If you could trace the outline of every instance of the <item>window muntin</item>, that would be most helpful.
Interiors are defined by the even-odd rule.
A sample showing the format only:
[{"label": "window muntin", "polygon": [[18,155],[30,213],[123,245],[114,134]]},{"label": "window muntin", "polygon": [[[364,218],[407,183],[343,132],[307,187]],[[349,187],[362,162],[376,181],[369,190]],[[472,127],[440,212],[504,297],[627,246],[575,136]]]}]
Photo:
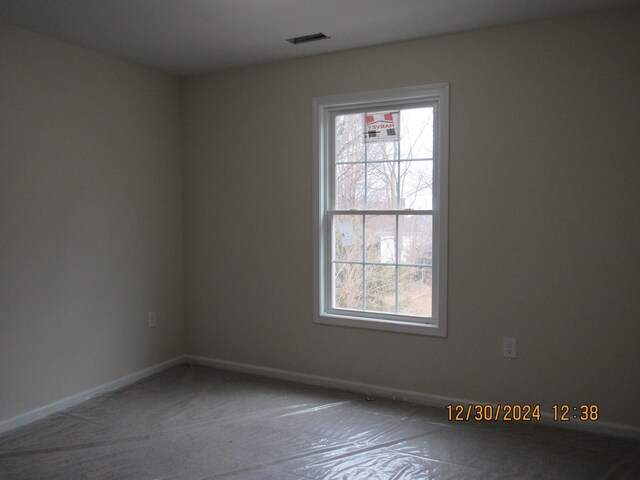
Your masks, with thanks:
[{"label": "window muntin", "polygon": [[[360,101],[343,96],[316,99],[316,111],[319,129],[318,202],[319,207],[316,320],[325,323],[438,335],[445,335],[446,237],[446,180],[446,151],[447,85],[430,88],[380,92],[369,95],[370,101]],[[379,119],[383,128],[392,126],[390,137],[368,138],[371,128]]]}]

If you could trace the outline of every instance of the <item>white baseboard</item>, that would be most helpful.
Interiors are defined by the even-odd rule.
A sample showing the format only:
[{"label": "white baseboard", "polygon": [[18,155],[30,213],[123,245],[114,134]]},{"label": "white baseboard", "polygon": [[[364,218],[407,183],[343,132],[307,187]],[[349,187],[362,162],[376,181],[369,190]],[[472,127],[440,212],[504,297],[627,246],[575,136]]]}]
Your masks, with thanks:
[{"label": "white baseboard", "polygon": [[27,424],[33,422],[53,413],[72,407],[87,400],[123,387],[149,376],[174,366],[188,362],[186,355],[181,355],[174,358],[141,370],[117,379],[49,404],[29,411],[7,419],[0,422],[0,434],[7,431]]},{"label": "white baseboard", "polygon": [[[181,355],[174,358],[112,381],[27,412],[23,413],[0,422],[0,433],[31,423],[53,413],[66,409],[95,397],[118,389],[174,366],[187,362],[198,365],[252,374],[324,387],[350,391],[369,395],[402,400],[420,404],[443,408],[450,404],[486,404],[487,402],[428,394],[415,391],[398,389],[376,385],[302,373],[285,370],[191,355]],[[611,422],[554,422],[551,412],[542,412],[541,424],[578,430],[593,433],[640,439],[640,428]]]},{"label": "white baseboard", "polygon": [[[398,389],[375,385],[308,374],[273,368],[211,358],[192,355],[186,355],[187,362],[198,365],[258,375],[301,383],[361,393],[369,395],[408,401],[414,403],[443,408],[451,404],[473,405],[488,404],[486,402],[428,394],[415,391]],[[604,421],[590,422],[554,422],[552,412],[541,412],[541,421],[532,423],[612,436],[640,439],[640,428],[632,426]]]}]

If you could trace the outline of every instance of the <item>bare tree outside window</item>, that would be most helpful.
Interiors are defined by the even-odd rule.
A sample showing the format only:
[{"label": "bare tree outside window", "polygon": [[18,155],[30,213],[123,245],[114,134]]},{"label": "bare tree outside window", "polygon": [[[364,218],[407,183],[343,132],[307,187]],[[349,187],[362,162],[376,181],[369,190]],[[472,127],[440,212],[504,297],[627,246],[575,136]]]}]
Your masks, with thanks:
[{"label": "bare tree outside window", "polygon": [[[332,217],[333,239],[333,307],[343,309],[395,313],[429,318],[432,314],[433,200],[433,175],[434,115],[433,106],[401,109],[389,112],[365,112],[335,116],[335,181],[334,208],[342,212]],[[393,117],[399,132],[397,140],[378,142],[368,141],[365,137],[366,117],[373,114],[384,114]]]}]

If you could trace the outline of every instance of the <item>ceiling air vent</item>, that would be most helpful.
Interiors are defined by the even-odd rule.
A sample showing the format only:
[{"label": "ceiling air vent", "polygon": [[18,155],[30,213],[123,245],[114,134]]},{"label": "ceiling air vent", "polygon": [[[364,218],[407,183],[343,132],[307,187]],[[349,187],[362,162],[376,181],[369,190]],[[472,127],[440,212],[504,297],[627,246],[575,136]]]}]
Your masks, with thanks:
[{"label": "ceiling air vent", "polygon": [[307,35],[287,39],[287,41],[295,45],[320,40],[331,38],[322,33],[317,33],[313,34]]}]

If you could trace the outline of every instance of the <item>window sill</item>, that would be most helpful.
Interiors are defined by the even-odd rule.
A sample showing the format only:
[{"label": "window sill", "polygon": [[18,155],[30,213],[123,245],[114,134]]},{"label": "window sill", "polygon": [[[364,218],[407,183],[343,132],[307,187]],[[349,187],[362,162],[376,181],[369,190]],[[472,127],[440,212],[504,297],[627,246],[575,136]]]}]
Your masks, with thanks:
[{"label": "window sill", "polygon": [[354,317],[330,314],[325,313],[321,315],[316,315],[314,322],[318,324],[365,329],[407,334],[431,336],[442,337],[446,337],[446,330],[441,326],[430,324],[366,318]]}]

